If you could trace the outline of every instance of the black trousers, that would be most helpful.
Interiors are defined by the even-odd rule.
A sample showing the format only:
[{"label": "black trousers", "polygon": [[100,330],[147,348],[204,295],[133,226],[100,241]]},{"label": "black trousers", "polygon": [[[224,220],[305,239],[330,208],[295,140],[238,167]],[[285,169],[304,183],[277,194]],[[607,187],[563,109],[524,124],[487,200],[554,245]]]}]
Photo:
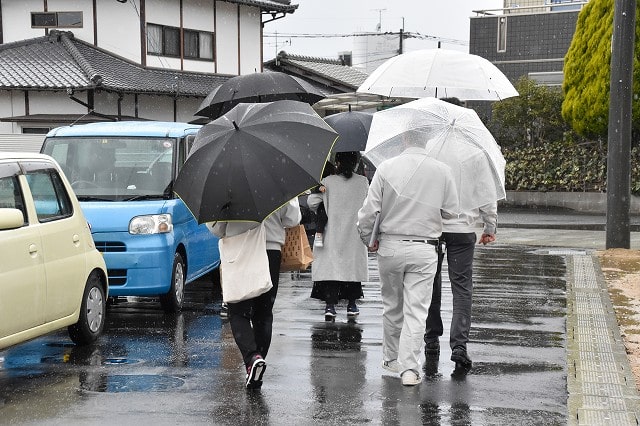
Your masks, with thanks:
[{"label": "black trousers", "polygon": [[267,250],[271,278],[273,286],[269,291],[255,298],[246,300],[236,303],[229,303],[229,317],[233,336],[241,353],[246,366],[250,366],[254,356],[258,354],[266,358],[271,343],[273,316],[273,308],[278,290],[281,256],[281,250]]},{"label": "black trousers", "polygon": [[[457,346],[466,347],[468,341],[471,322],[471,317],[473,282],[472,278],[474,250],[476,242],[476,233],[442,233],[441,241],[445,243],[448,266],[448,274],[451,286],[453,302],[452,322],[450,328],[450,345],[452,349]],[[443,325],[441,315],[442,265],[445,252],[439,251],[437,271],[434,280],[432,298],[426,322],[426,332],[424,338],[425,342],[430,342],[436,340],[443,335]]]}]

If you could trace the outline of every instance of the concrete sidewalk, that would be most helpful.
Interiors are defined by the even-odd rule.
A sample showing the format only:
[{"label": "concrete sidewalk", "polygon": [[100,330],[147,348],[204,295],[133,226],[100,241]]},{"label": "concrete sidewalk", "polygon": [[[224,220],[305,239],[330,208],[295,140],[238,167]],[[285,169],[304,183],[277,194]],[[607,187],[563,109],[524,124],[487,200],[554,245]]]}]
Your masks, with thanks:
[{"label": "concrete sidewalk", "polygon": [[[606,215],[584,214],[567,209],[499,208],[497,242],[506,244],[529,245],[548,247],[561,247],[600,250],[605,249],[606,237]],[[640,249],[640,216],[630,216],[630,232],[631,249]]]},{"label": "concrete sidewalk", "polygon": [[[498,243],[513,246],[536,246],[550,254],[563,256],[566,260],[567,270],[567,315],[566,319],[567,347],[568,424],[591,425],[638,425],[640,418],[639,397],[606,285],[598,260],[593,251],[605,249],[606,235],[605,230],[606,217],[602,215],[587,215],[565,210],[506,209],[499,213],[500,223],[498,234]],[[640,249],[640,237],[638,217],[631,217],[630,249]]]}]

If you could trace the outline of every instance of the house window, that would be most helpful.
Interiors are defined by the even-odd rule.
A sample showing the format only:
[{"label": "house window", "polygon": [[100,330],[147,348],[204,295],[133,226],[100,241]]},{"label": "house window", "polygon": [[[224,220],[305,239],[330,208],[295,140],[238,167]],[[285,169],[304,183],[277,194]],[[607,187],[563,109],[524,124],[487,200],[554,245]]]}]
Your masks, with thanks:
[{"label": "house window", "polygon": [[31,28],[82,28],[83,26],[82,12],[31,12]]},{"label": "house window", "polygon": [[[180,29],[175,27],[164,26],[153,24],[147,24],[147,51],[149,54],[180,57]],[[183,38],[183,54],[185,58],[198,59],[213,60],[213,33],[188,29],[184,29]]]},{"label": "house window", "polygon": [[22,127],[22,133],[25,134],[47,134],[51,129],[47,127]]},{"label": "house window", "polygon": [[158,25],[148,24],[147,27],[147,52],[150,54],[162,54],[162,27]]},{"label": "house window", "polygon": [[203,32],[199,32],[199,58],[213,60],[214,53],[213,42],[213,33]]},{"label": "house window", "polygon": [[184,30],[184,58],[199,58],[199,32],[190,30]]},{"label": "house window", "polygon": [[500,17],[498,21],[497,49],[498,52],[506,52],[507,32],[507,17]]},{"label": "house window", "polygon": [[163,27],[163,54],[167,56],[173,56],[180,57],[180,32],[178,28],[170,27]]}]

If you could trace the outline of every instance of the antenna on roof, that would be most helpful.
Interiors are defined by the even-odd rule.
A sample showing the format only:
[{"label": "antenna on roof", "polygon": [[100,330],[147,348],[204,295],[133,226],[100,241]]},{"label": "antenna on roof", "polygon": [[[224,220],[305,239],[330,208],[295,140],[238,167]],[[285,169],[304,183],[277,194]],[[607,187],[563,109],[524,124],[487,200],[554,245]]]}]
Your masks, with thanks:
[{"label": "antenna on roof", "polygon": [[381,32],[381,20],[382,12],[388,10],[384,8],[382,9],[372,9],[373,11],[377,11],[379,14],[379,21],[377,25],[376,26],[376,30],[377,32]]}]

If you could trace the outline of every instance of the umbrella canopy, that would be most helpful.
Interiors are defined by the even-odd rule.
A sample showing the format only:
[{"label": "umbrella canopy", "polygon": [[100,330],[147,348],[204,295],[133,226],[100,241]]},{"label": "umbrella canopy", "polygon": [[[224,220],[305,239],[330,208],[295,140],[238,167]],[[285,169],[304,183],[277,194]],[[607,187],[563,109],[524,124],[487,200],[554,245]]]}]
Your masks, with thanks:
[{"label": "umbrella canopy", "polygon": [[308,104],[296,101],[277,101],[272,103],[250,104],[241,103],[226,114],[203,127],[196,136],[192,149],[175,182],[174,190],[185,203],[200,223],[215,221],[261,221],[282,205],[306,190],[318,185],[324,166],[337,135]]},{"label": "umbrella canopy", "polygon": [[326,96],[309,83],[299,78],[280,72],[263,72],[237,76],[230,79],[215,89],[204,99],[195,115],[215,119],[229,111],[236,105],[240,103],[256,103],[271,102],[279,100],[296,100],[310,104],[314,104]]},{"label": "umbrella canopy", "polygon": [[374,114],[366,149],[364,156],[377,167],[382,161],[400,154],[405,148],[407,141],[422,141],[428,155],[448,165],[452,170],[459,198],[460,211],[476,208],[505,198],[505,161],[500,147],[478,116],[475,111],[433,98],[424,98]]},{"label": "umbrella canopy", "polygon": [[376,69],[357,90],[358,93],[370,93],[393,97],[406,97],[413,98],[434,97],[438,98],[455,97],[464,100],[499,100],[519,95],[508,79],[497,67],[487,60],[479,56],[462,52],[437,48],[413,51],[390,58]]},{"label": "umbrella canopy", "polygon": [[333,152],[364,151],[366,145],[373,114],[364,112],[354,111],[348,111],[330,115],[324,118],[327,123],[338,133],[339,137],[333,148]]}]

